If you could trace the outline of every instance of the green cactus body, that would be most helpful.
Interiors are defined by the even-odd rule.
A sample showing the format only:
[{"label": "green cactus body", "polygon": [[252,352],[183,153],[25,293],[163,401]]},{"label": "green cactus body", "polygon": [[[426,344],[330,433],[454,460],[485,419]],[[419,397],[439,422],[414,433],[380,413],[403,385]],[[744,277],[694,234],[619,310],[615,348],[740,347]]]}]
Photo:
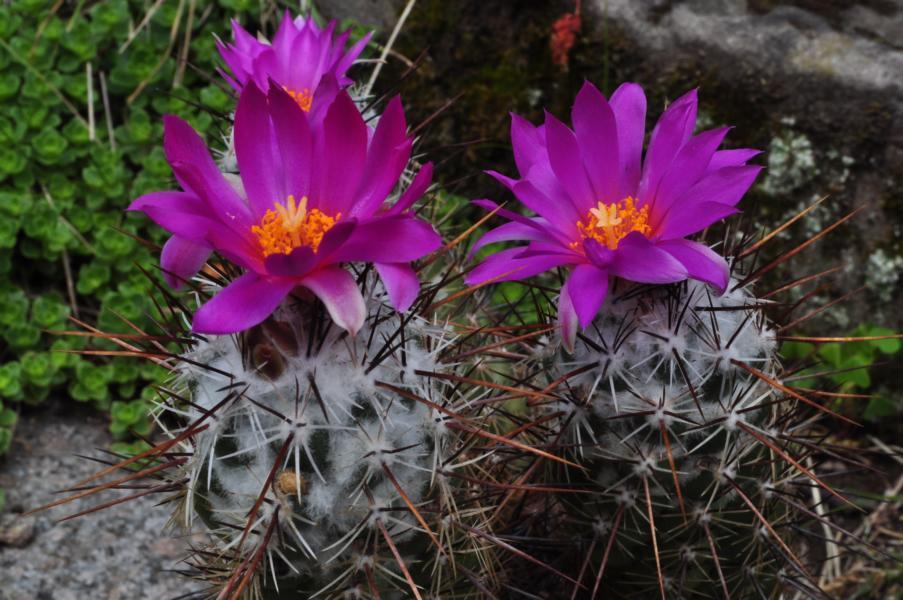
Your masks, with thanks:
[{"label": "green cactus body", "polygon": [[775,336],[758,300],[733,280],[727,294],[718,296],[696,281],[657,289],[633,286],[614,293],[594,323],[578,337],[573,355],[560,351],[552,357],[554,377],[567,379],[567,391],[548,408],[561,414],[560,442],[567,456],[585,470],[559,468],[553,476],[576,489],[560,495],[570,527],[581,533],[579,547],[595,570],[604,560],[607,575],[598,588],[621,597],[658,597],[660,574],[667,597],[761,597],[805,577],[788,544],[779,539],[807,507],[810,483],[786,458],[786,429],[795,405],[766,381],[782,379]]},{"label": "green cactus body", "polygon": [[[202,523],[211,541],[206,553],[219,556],[223,572],[229,574],[262,547],[266,557],[253,592],[264,598],[298,597],[299,592],[320,598],[370,597],[375,586],[383,598],[405,597],[410,590],[386,537],[390,538],[417,584],[425,590],[439,590],[449,582],[435,575],[437,558],[452,550],[439,551],[409,505],[414,505],[432,532],[441,532],[451,507],[449,481],[443,473],[460,441],[446,424],[449,417],[415,397],[449,405],[450,384],[422,374],[443,370],[436,356],[450,341],[450,331],[391,311],[379,292],[370,288],[370,316],[354,338],[332,324],[323,310],[311,299],[294,299],[261,325],[239,336],[212,337],[196,344],[179,362],[172,398],[161,405],[158,421],[177,420],[184,428],[170,432],[176,436],[209,413],[208,426],[185,441],[190,455],[177,478],[182,482],[178,518],[189,530]],[[195,560],[203,578],[215,580],[217,561]]]}]

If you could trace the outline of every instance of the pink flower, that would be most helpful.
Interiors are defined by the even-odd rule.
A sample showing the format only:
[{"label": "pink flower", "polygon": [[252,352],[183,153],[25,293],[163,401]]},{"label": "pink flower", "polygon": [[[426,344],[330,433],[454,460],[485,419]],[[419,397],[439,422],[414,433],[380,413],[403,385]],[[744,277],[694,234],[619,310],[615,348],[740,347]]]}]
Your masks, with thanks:
[{"label": "pink flower", "polygon": [[332,20],[326,28],[321,28],[312,17],[299,16],[293,20],[287,10],[271,45],[262,42],[242,28],[238,21],[232,20],[234,43],[226,44],[217,39],[217,48],[234,76],[221,72],[224,78],[238,91],[252,81],[266,93],[272,80],[282,87],[306,112],[310,111],[316,97],[322,95],[332,99],[338,90],[335,85],[320,89],[321,83],[336,83],[343,88],[354,83],[345,74],[363,50],[372,34],[368,34],[346,51],[345,46],[350,35],[350,30],[334,36],[336,22]]},{"label": "pink flower", "polygon": [[142,211],[173,235],[162,251],[162,265],[172,286],[194,275],[214,250],[246,271],[204,305],[194,315],[193,330],[200,333],[225,334],[244,330],[265,320],[297,285],[308,289],[322,300],[336,324],[354,334],[365,318],[364,301],[353,276],[340,265],[349,262],[373,262],[396,309],[406,311],[417,296],[420,284],[410,263],[439,248],[442,240],[429,224],[416,218],[408,211],[430,184],[433,166],[426,164],[393,206],[384,206],[409,161],[412,146],[399,97],[392,100],[371,132],[351,98],[342,91],[326,109],[322,123],[312,128],[309,117],[285,91],[272,85],[266,95],[252,82],[243,88],[235,116],[235,145],[243,192],[234,190],[217,167],[200,137],[188,124],[173,115],[165,117],[164,150],[182,190],[152,193],[136,199],[128,209]]},{"label": "pink flower", "polygon": [[[537,216],[529,217],[502,209],[498,213],[511,221],[485,234],[473,249],[504,241],[526,241],[527,245],[501,251],[488,257],[466,277],[470,285],[493,280],[519,280],[562,266],[571,271],[559,299],[559,319],[565,344],[572,346],[578,326],[587,327],[603,305],[611,277],[652,284],[673,283],[689,278],[704,281],[723,291],[730,275],[726,261],[705,245],[684,238],[738,211],[735,207],[755,179],[761,167],[745,164],[759,152],[752,149],[718,150],[729,128],[713,129],[694,135],[698,96],[693,90],[671,104],[656,124],[643,158],[646,98],[640,85],[623,83],[608,100],[589,82],[578,93],[572,112],[573,130],[548,113],[544,125],[536,127],[512,114],[512,143],[520,180],[490,172]],[[498,207],[493,201],[481,200],[476,203],[491,210]]]}]

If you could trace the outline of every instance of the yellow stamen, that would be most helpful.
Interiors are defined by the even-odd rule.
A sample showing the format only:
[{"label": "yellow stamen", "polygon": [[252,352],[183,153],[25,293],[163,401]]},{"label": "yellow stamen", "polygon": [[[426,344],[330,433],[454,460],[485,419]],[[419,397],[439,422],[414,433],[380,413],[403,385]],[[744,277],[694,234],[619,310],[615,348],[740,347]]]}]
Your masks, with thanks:
[{"label": "yellow stamen", "polygon": [[312,106],[313,96],[309,88],[305,88],[299,92],[299,91],[292,90],[285,86],[283,88],[295,101],[305,112],[309,112]]},{"label": "yellow stamen", "polygon": [[595,208],[591,208],[585,219],[577,223],[577,227],[583,239],[590,238],[594,239],[612,250],[617,249],[620,240],[630,233],[637,231],[647,236],[652,232],[648,222],[649,216],[649,205],[637,208],[633,197],[628,197],[615,204],[606,204],[600,201]]},{"label": "yellow stamen", "polygon": [[304,197],[296,204],[295,197],[290,194],[284,204],[276,203],[275,210],[268,210],[258,226],[252,226],[252,231],[258,238],[264,257],[279,253],[289,254],[297,247],[308,246],[316,253],[325,233],[340,219],[341,213],[331,217],[316,208],[308,210],[308,197]]}]

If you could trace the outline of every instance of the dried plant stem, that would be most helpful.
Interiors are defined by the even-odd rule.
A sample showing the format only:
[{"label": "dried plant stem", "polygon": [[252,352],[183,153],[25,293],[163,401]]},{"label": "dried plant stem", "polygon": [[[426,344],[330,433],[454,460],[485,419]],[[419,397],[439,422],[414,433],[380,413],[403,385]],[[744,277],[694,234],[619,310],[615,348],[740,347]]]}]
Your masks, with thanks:
[{"label": "dried plant stem", "polygon": [[363,96],[365,98],[369,96],[390,51],[396,39],[415,4],[417,0],[409,0],[401,14],[385,46],[384,46],[379,59],[364,89]]}]

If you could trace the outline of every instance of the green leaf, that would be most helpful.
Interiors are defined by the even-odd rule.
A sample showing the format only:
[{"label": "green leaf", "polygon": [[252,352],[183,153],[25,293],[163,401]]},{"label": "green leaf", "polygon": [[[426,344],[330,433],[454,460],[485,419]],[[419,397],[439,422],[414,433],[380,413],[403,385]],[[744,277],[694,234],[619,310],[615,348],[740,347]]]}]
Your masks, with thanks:
[{"label": "green leaf", "polygon": [[843,361],[842,351],[842,347],[840,343],[828,343],[820,346],[817,352],[819,356],[829,364],[835,367],[840,366]]},{"label": "green leaf", "polygon": [[0,397],[11,399],[16,399],[21,395],[22,389],[22,382],[21,365],[17,362],[8,362],[0,367]]},{"label": "green leaf", "polygon": [[41,334],[40,329],[29,323],[22,322],[18,323],[9,324],[2,333],[8,344],[15,350],[22,351],[33,348],[40,342]]},{"label": "green leaf", "polygon": [[57,295],[43,295],[34,300],[32,307],[32,321],[41,328],[48,329],[60,327],[64,325],[69,313],[69,308]]},{"label": "green leaf", "polygon": [[[896,337],[895,339],[873,340],[869,342],[881,352],[890,355],[895,354],[900,351],[903,342]],[[886,327],[870,327],[865,335],[877,337],[882,336],[891,336],[897,334],[894,330],[887,328]]]},{"label": "green leaf", "polygon": [[136,109],[131,111],[126,128],[130,139],[134,143],[144,143],[150,141],[154,131],[154,125],[146,111],[140,109]]},{"label": "green leaf", "polygon": [[813,344],[805,342],[791,342],[785,342],[781,345],[780,352],[781,356],[786,359],[803,359],[809,357],[813,352],[815,348]]},{"label": "green leaf", "polygon": [[4,191],[0,193],[0,210],[17,217],[21,217],[31,209],[34,203],[31,195],[22,192],[12,191]]},{"label": "green leaf", "polygon": [[9,429],[13,428],[16,424],[18,418],[18,414],[13,410],[9,408],[3,408],[1,403],[0,405],[0,428],[5,428]]},{"label": "green leaf", "polygon": [[884,418],[896,416],[903,408],[898,402],[896,403],[891,399],[884,396],[877,396],[870,399],[864,411],[863,416],[867,421],[878,421]]},{"label": "green leaf", "polygon": [[29,300],[23,291],[13,288],[8,288],[0,293],[0,324],[7,326],[26,321],[29,307]]},{"label": "green leaf", "polygon": [[8,147],[0,148],[0,176],[17,174],[23,172],[27,166],[28,162],[28,153],[21,148],[15,149]]},{"label": "green leaf", "polygon": [[55,373],[55,368],[48,352],[27,352],[22,356],[21,361],[22,374],[27,382],[34,386],[43,388],[49,386]]},{"label": "green leaf", "polygon": [[90,140],[90,133],[86,125],[77,119],[71,118],[62,129],[64,135],[69,142],[78,145],[82,145],[87,144]]},{"label": "green leaf", "polygon": [[8,111],[9,119],[0,119],[0,141],[4,141],[12,143],[22,142],[24,140],[28,130],[27,120],[23,118],[17,109],[13,108]]},{"label": "green leaf", "polygon": [[21,80],[15,73],[10,72],[0,73],[0,103],[14,97],[18,93],[21,82]]},{"label": "green leaf", "polygon": [[15,247],[17,241],[17,237],[20,227],[20,219],[16,217],[8,217],[4,218],[0,218],[0,249],[10,249]]},{"label": "green leaf", "polygon": [[61,45],[66,49],[71,52],[82,62],[86,62],[94,58],[97,49],[97,45],[92,38],[91,29],[89,23],[82,18],[76,17],[69,28],[68,32],[61,40]]},{"label": "green leaf", "polygon": [[109,266],[98,261],[93,261],[85,265],[80,269],[77,281],[76,288],[79,294],[88,295],[93,293],[109,282],[111,274]]},{"label": "green leaf", "polygon": [[863,389],[867,389],[871,384],[871,380],[868,368],[872,364],[868,357],[860,355],[855,355],[843,360],[840,364],[836,365],[839,369],[844,369],[844,372],[835,374],[831,376],[832,380],[841,385],[846,385]]}]

